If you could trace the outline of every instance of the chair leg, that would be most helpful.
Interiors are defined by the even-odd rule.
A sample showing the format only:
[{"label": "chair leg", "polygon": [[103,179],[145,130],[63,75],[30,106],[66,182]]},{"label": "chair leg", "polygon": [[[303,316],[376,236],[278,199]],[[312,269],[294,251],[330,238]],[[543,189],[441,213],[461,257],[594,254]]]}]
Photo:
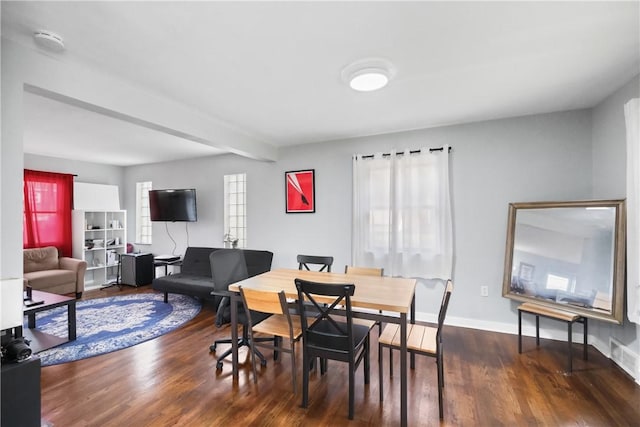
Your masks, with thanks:
[{"label": "chair leg", "polygon": [[297,395],[297,379],[296,358],[295,345],[295,341],[291,340],[290,339],[291,357],[292,381],[292,383],[294,395]]},{"label": "chair leg", "polygon": [[393,350],[390,346],[389,349],[389,360],[390,358],[389,367],[389,371],[390,377],[393,377]]},{"label": "chair leg", "polygon": [[443,363],[443,356],[441,352],[440,357],[440,363],[438,364],[439,368],[440,375],[441,379],[441,387],[444,388],[445,386],[444,376]]},{"label": "chair leg", "polygon": [[217,360],[217,369],[222,369],[222,361],[232,353],[232,348],[230,348],[224,352]]},{"label": "chair leg", "polygon": [[328,362],[326,358],[320,358],[319,362],[321,375],[323,375],[326,373],[328,365]]},{"label": "chair leg", "polygon": [[311,366],[310,367],[311,361],[306,351],[303,350],[303,380],[302,401],[301,406],[306,409],[308,405],[308,398],[309,378],[309,374]]},{"label": "chair leg", "polygon": [[439,345],[439,349],[437,349],[437,355],[439,355],[439,361],[438,365],[440,377],[442,381],[441,385],[443,389],[444,387],[444,380],[443,359],[443,347],[441,342]]},{"label": "chair leg", "polygon": [[[222,361],[229,356],[232,352],[232,348],[228,348],[222,355],[217,358],[217,369],[222,369]],[[243,331],[243,338],[238,339],[238,347],[246,346],[251,348],[251,344],[253,340],[249,339]],[[263,354],[262,354],[258,348],[253,347],[252,352],[258,357],[260,361],[262,366],[266,366],[267,361]],[[215,345],[225,343],[231,343],[231,339],[216,340],[213,345],[210,347],[210,351],[215,351]],[[262,337],[254,340],[257,342],[263,341]],[[268,342],[273,339],[267,339]]]},{"label": "chair leg", "polygon": [[381,344],[379,344],[378,349],[378,362],[379,370],[379,394],[380,402],[384,401],[383,400],[383,348]]},{"label": "chair leg", "polygon": [[249,344],[251,356],[252,369],[254,378],[254,383],[257,384],[257,373],[255,356],[256,356],[255,352],[255,348],[253,340],[253,334],[254,333],[250,332],[249,340]]},{"label": "chair leg", "polygon": [[278,336],[274,336],[273,341],[274,341],[274,345],[273,360],[276,361],[279,359],[280,350],[279,350],[282,344],[282,338]]},{"label": "chair leg", "polygon": [[355,364],[352,360],[349,363],[349,413],[348,417],[351,421],[354,419],[354,409],[355,379]]},{"label": "chair leg", "polygon": [[438,380],[438,394],[439,412],[439,416],[442,421],[443,418],[443,398],[442,394],[444,386],[443,363],[442,352],[439,352],[436,357],[437,364]]},{"label": "chair leg", "polygon": [[364,342],[365,348],[365,353],[364,358],[365,356],[364,365],[364,381],[365,385],[370,383],[370,356],[369,354],[370,350],[370,346],[369,337],[368,335],[365,339],[365,344]]}]

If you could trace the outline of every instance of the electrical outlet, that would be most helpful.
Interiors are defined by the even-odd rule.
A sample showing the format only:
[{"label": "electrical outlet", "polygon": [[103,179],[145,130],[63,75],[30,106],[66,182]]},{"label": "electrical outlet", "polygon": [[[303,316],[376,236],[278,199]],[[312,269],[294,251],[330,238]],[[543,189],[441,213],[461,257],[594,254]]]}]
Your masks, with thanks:
[{"label": "electrical outlet", "polygon": [[489,293],[488,290],[488,286],[481,286],[480,291],[482,297],[488,297]]}]

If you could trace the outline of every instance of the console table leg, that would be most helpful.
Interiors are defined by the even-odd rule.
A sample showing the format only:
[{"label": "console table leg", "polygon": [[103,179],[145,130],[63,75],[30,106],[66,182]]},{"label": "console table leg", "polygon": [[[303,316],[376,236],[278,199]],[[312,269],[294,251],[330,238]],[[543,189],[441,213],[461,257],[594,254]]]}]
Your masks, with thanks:
[{"label": "console table leg", "polygon": [[518,309],[518,352],[522,354],[522,311]]},{"label": "console table leg", "polygon": [[76,332],[76,304],[73,300],[67,307],[68,313],[68,335],[69,341],[73,341],[77,339]]},{"label": "console table leg", "polygon": [[583,354],[583,358],[584,360],[588,360],[588,319],[585,317],[583,321],[584,333]]},{"label": "console table leg", "polygon": [[572,374],[572,322],[567,322],[568,324],[568,353],[569,357],[568,364],[568,372]]}]

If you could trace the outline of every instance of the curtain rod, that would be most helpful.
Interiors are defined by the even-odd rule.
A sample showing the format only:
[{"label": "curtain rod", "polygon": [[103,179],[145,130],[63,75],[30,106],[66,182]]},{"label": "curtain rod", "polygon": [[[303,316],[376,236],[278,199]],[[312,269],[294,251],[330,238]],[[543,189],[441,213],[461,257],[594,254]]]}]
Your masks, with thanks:
[{"label": "curtain rod", "polygon": [[[443,151],[445,147],[441,147],[437,148],[428,148],[429,152],[434,152]],[[417,150],[411,150],[410,149],[409,154],[416,154],[421,152],[423,150],[419,149]],[[370,154],[372,155],[363,155],[362,157],[363,159],[374,158],[375,154]],[[389,157],[392,153],[383,153],[382,156],[385,157]],[[406,154],[402,151],[395,153],[398,155],[403,155]],[[447,152],[451,151],[452,147],[450,145]]]},{"label": "curtain rod", "polygon": [[23,171],[27,171],[25,170],[37,172],[54,173],[64,175],[70,175],[74,177],[76,177],[79,175],[75,174],[68,174],[61,172],[60,172],[42,171],[25,168],[24,167]]}]

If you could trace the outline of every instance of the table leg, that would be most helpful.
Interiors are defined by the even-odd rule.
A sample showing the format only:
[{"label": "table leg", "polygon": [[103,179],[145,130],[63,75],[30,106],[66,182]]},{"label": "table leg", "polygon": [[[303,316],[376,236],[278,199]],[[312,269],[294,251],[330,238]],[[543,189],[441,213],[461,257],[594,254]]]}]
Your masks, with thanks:
[{"label": "table leg", "polygon": [[[411,324],[415,324],[415,292],[414,294],[411,305],[410,322]],[[415,369],[415,353],[411,352],[410,355],[410,365],[411,369]]]},{"label": "table leg", "polygon": [[522,311],[518,309],[518,353],[522,353]]},{"label": "table leg", "polygon": [[569,323],[568,321],[568,351],[569,355],[568,366],[568,372],[571,373],[572,371],[572,323],[574,323],[570,321]]},{"label": "table leg", "polygon": [[237,296],[235,295],[230,297],[231,334],[232,348],[232,374],[234,380],[238,380],[239,376],[238,359],[238,336],[237,303]]},{"label": "table leg", "polygon": [[36,326],[36,322],[35,313],[31,313],[27,315],[28,321],[28,328],[31,329],[35,328]]},{"label": "table leg", "polygon": [[407,403],[408,399],[407,392],[408,377],[407,370],[407,313],[400,313],[400,341],[401,345],[400,364],[401,396],[401,427],[407,427]]},{"label": "table leg", "polygon": [[76,302],[72,300],[69,304],[67,308],[68,312],[68,338],[70,342],[76,340]]},{"label": "table leg", "polygon": [[583,335],[583,359],[586,360],[588,359],[588,347],[587,349],[588,343],[588,320],[585,316],[585,318],[583,318],[583,328],[584,326]]}]

